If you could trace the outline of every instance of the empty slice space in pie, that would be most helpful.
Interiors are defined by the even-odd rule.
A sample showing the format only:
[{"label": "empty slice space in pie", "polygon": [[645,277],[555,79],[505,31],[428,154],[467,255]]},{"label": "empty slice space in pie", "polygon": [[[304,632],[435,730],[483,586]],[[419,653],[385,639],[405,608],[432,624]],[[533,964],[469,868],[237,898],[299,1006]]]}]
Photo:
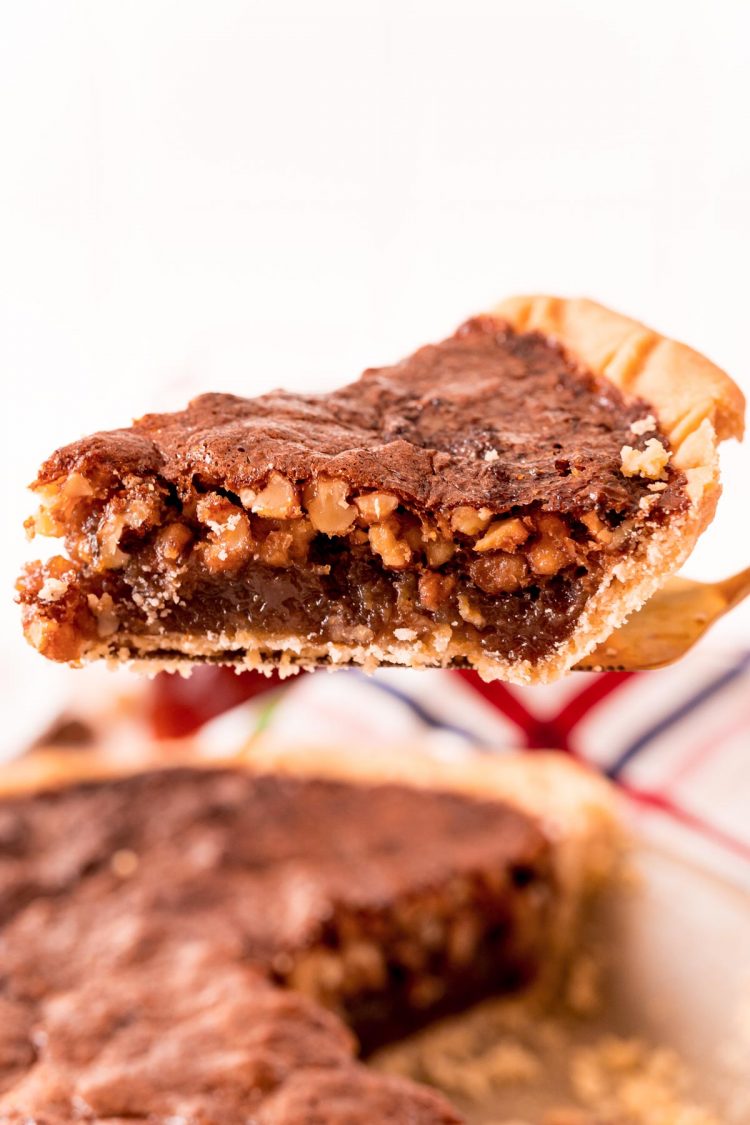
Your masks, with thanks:
[{"label": "empty slice space in pie", "polygon": [[700,355],[588,300],[514,298],[392,367],[367,370],[358,381],[329,394],[202,395],[180,413],[144,416],[127,429],[93,435],[60,449],[44,464],[33,487],[41,506],[28,528],[64,540],[66,553],[30,565],[18,585],[27,637],[45,656],[73,663],[105,658],[171,668],[187,661],[213,661],[264,669],[389,665],[473,667],[484,677],[525,683],[555,679],[601,642],[683,562],[713,515],[719,493],[717,443],[742,432],[743,398],[728,376]]}]

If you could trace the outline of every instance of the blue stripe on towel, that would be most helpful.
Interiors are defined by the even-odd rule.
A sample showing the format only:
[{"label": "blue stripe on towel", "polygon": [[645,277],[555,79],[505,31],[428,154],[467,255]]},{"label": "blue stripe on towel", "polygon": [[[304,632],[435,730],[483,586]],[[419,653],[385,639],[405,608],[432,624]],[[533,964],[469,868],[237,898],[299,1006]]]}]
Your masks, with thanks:
[{"label": "blue stripe on towel", "polygon": [[610,778],[617,778],[625,766],[630,762],[655,739],[695,711],[705,702],[720,692],[744,673],[750,664],[750,652],[746,652],[739,660],[722,673],[706,684],[694,695],[685,700],[644,731],[641,735],[622,751],[618,757],[605,771]]},{"label": "blue stripe on towel", "polygon": [[463,727],[447,722],[435,715],[418,701],[407,693],[379,679],[367,675],[357,670],[351,670],[349,674],[397,700],[410,710],[412,714],[426,726],[434,730],[443,730],[457,736],[479,747],[487,744],[473,732]]}]

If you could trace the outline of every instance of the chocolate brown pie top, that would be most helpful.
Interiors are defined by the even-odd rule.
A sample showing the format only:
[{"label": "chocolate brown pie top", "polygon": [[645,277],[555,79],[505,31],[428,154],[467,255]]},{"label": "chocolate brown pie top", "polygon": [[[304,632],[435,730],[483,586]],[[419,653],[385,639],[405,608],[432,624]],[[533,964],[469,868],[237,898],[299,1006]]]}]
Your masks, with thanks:
[{"label": "chocolate brown pie top", "polygon": [[187,659],[284,668],[386,663],[474,666],[485,678],[544,679],[558,675],[603,639],[681,563],[713,512],[718,492],[716,441],[741,432],[742,396],[727,377],[699,355],[589,302],[522,299],[464,324],[455,335],[391,367],[366,371],[357,382],[327,395],[268,394],[255,399],[203,394],[180,413],[144,416],[128,429],[93,435],[57,451],[43,466],[34,487],[43,503],[32,529],[64,537],[70,558],[32,565],[19,585],[27,636],[46,656],[74,662],[99,657],[174,663]]}]

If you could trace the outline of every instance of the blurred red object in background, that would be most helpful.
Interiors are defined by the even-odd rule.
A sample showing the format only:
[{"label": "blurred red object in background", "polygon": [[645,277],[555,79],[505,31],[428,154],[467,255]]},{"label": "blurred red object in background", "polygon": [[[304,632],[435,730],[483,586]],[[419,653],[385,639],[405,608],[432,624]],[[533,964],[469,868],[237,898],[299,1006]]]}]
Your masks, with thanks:
[{"label": "blurred red object in background", "polygon": [[197,667],[188,678],[172,673],[160,673],[150,684],[146,705],[147,719],[155,737],[159,739],[181,738],[192,734],[207,722],[241,703],[278,687],[281,681],[275,672],[269,676],[253,671],[237,673],[230,667]]}]

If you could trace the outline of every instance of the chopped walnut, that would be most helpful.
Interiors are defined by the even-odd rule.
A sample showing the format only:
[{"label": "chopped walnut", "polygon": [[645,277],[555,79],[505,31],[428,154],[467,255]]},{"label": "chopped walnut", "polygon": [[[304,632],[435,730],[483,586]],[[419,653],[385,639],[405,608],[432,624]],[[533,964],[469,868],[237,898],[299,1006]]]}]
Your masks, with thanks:
[{"label": "chopped walnut", "polygon": [[[99,525],[97,536],[99,547],[98,565],[102,569],[119,569],[127,562],[129,555],[119,548],[119,543],[126,526],[126,516],[124,511],[115,509],[106,512]],[[81,558],[81,548],[84,544],[80,541],[77,553]],[[94,561],[89,557],[87,561]]]},{"label": "chopped walnut", "polygon": [[49,576],[45,579],[39,591],[37,596],[40,601],[51,603],[58,601],[64,597],[69,585],[69,577],[59,578]]},{"label": "chopped walnut", "polygon": [[666,466],[672,455],[657,438],[652,438],[647,441],[644,450],[639,450],[627,445],[623,446],[621,450],[621,470],[624,476],[628,477],[641,476],[655,481],[663,478]]},{"label": "chopped walnut", "polygon": [[477,628],[483,628],[486,624],[486,619],[478,608],[471,601],[465,592],[459,592],[457,599],[458,612],[461,618],[466,622],[473,625]]},{"label": "chopped walnut", "polygon": [[194,537],[189,527],[183,523],[177,521],[168,524],[160,530],[156,537],[155,544],[157,550],[161,557],[169,563],[174,563],[179,560]]},{"label": "chopped walnut", "polygon": [[352,525],[358,514],[357,508],[347,500],[348,486],[344,480],[321,477],[306,487],[304,497],[308,514],[315,530],[329,536],[343,535]]},{"label": "chopped walnut", "polygon": [[549,536],[543,536],[538,542],[532,545],[526,553],[530,566],[536,574],[549,576],[557,573],[573,559],[562,543]]},{"label": "chopped walnut", "polygon": [[100,519],[96,533],[97,553],[93,559],[85,536],[80,536],[76,548],[76,554],[100,570],[119,569],[127,562],[129,555],[121,547],[121,541],[125,531],[140,531],[142,535],[159,524],[163,511],[163,502],[161,494],[153,485],[140,483],[126,478],[124,482],[126,490],[112,497],[106,505]]},{"label": "chopped walnut", "polygon": [[398,506],[399,502],[398,497],[389,492],[377,491],[357,496],[354,501],[362,519],[369,524],[380,522],[392,514]]},{"label": "chopped walnut", "polygon": [[456,550],[456,546],[453,542],[438,535],[435,539],[427,542],[425,546],[425,551],[428,563],[432,567],[437,568],[445,564],[454,554]]},{"label": "chopped walnut", "polygon": [[403,538],[415,554],[421,551],[426,547],[426,540],[422,526],[418,523],[410,521],[408,517],[400,521],[402,539]]},{"label": "chopped walnut", "polygon": [[277,527],[272,528],[260,542],[257,551],[257,556],[262,563],[277,568],[290,567],[293,563],[306,561],[310,544],[316,533],[308,519],[293,519],[282,523]]},{"label": "chopped walnut", "polygon": [[593,510],[581,516],[581,521],[594,538],[599,542],[603,544],[609,544],[613,537],[613,532],[601,518],[596,511]]},{"label": "chopped walnut", "polygon": [[402,569],[408,565],[412,557],[412,551],[408,543],[401,536],[399,524],[395,517],[391,516],[386,521],[372,526],[369,530],[369,540],[373,551],[381,557],[385,566],[392,569]]},{"label": "chopped walnut", "polygon": [[254,497],[250,506],[253,513],[265,518],[278,519],[287,519],[301,516],[301,509],[296,489],[288,479],[278,472],[272,472],[266,485],[261,492]]},{"label": "chopped walnut", "polygon": [[196,509],[197,518],[211,529],[208,539],[199,544],[204,564],[211,573],[231,572],[239,569],[251,560],[253,548],[253,538],[249,518],[245,512],[224,497],[212,492],[199,499]]},{"label": "chopped walnut", "polygon": [[656,419],[651,413],[642,418],[635,420],[630,427],[631,432],[637,436],[641,436],[646,433],[656,430]]},{"label": "chopped walnut", "polygon": [[428,570],[420,575],[418,586],[419,601],[427,609],[432,612],[437,611],[451,595],[456,586],[456,578],[452,575],[444,575]]},{"label": "chopped walnut", "polygon": [[484,507],[477,509],[467,506],[458,506],[451,514],[451,526],[454,531],[471,536],[477,535],[486,529],[492,518],[492,512]]},{"label": "chopped walnut", "polygon": [[501,550],[513,552],[515,548],[525,542],[529,536],[529,532],[522,520],[516,517],[512,517],[494,521],[482,537],[474,545],[474,551],[481,552]]},{"label": "chopped walnut", "polygon": [[35,516],[29,518],[25,523],[27,534],[30,539],[36,534],[51,537],[57,537],[63,535],[72,516],[73,509],[80,499],[91,497],[95,492],[87,479],[79,473],[73,472],[69,476],[57,480],[50,484],[38,485],[34,490],[40,498],[40,506]]},{"label": "chopped walnut", "polygon": [[498,552],[471,561],[468,568],[471,579],[480,589],[489,594],[496,594],[504,592],[512,592],[522,587],[527,577],[528,569],[526,561],[522,555]]},{"label": "chopped walnut", "polygon": [[557,515],[545,514],[538,518],[537,523],[540,538],[525,551],[531,569],[538,575],[553,575],[575,560],[576,554],[575,543],[569,538],[567,525]]},{"label": "chopped walnut", "polygon": [[97,632],[100,638],[106,638],[116,633],[119,627],[119,620],[115,611],[114,602],[110,594],[106,592],[99,597],[90,593],[86,599],[89,607],[96,618]]}]

